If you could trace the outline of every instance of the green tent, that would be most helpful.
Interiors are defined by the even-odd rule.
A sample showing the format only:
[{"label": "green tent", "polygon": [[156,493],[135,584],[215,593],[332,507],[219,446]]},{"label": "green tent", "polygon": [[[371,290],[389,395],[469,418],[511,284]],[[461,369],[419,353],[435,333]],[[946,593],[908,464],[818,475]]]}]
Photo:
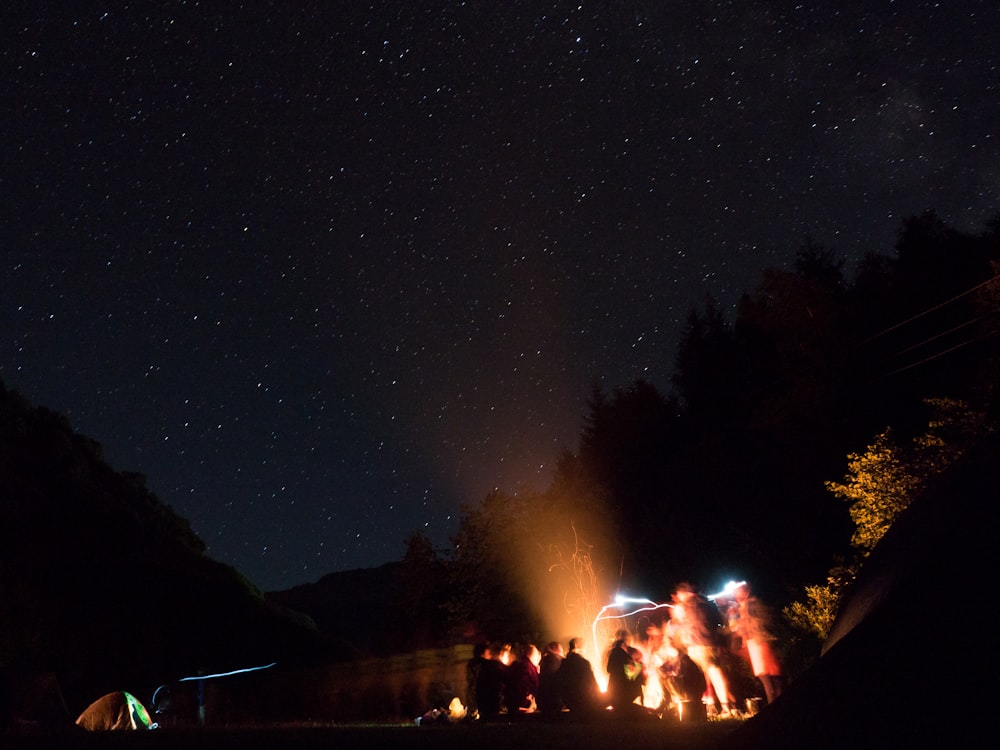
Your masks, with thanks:
[{"label": "green tent", "polygon": [[89,705],[76,720],[76,724],[91,731],[135,730],[156,728],[143,704],[130,693],[123,691],[117,691],[104,696]]}]

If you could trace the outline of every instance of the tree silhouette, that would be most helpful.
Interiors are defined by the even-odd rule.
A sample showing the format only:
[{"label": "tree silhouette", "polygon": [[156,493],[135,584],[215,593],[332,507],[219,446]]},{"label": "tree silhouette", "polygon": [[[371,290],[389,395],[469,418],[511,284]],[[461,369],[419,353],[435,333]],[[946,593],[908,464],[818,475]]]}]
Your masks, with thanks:
[{"label": "tree silhouette", "polygon": [[448,595],[448,585],[445,560],[441,559],[427,535],[421,532],[415,532],[406,539],[404,557],[397,571],[395,592],[389,607],[391,621],[386,640],[386,650],[394,652],[404,652],[416,649],[442,646],[448,642],[448,623],[444,608]]}]

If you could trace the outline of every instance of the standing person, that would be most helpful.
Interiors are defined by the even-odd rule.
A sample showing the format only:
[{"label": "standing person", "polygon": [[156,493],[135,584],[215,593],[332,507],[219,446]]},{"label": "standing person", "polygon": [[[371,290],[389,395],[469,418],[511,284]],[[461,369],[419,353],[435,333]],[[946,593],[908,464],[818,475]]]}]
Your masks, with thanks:
[{"label": "standing person", "polygon": [[783,687],[783,674],[779,660],[773,647],[773,643],[776,639],[771,630],[769,609],[752,594],[747,583],[742,583],[734,591],[735,606],[730,619],[730,629],[743,640],[754,676],[762,683],[768,705],[781,694]]},{"label": "standing person", "polygon": [[574,718],[591,716],[600,710],[600,690],[591,664],[582,653],[584,642],[582,638],[571,638],[568,644],[569,650],[558,671],[560,692],[565,706]]},{"label": "standing person", "polygon": [[700,668],[719,703],[720,716],[727,717],[735,714],[735,705],[726,677],[721,667],[720,652],[723,646],[716,608],[688,583],[680,583],[674,593],[671,614],[671,626],[678,648],[686,652],[692,661]]},{"label": "standing person", "polygon": [[539,664],[539,681],[537,697],[537,708],[541,713],[549,715],[558,714],[562,711],[563,705],[559,683],[559,670],[565,658],[565,654],[562,644],[557,641],[553,641],[548,644]]},{"label": "standing person", "polygon": [[636,660],[637,650],[631,646],[631,636],[627,630],[616,630],[615,639],[607,655],[606,668],[608,675],[608,688],[609,702],[613,710],[619,715],[624,715],[634,707],[636,699],[642,697],[643,669],[642,663]]},{"label": "standing person", "polygon": [[540,650],[533,644],[527,644],[521,651],[520,655],[507,669],[507,676],[505,690],[505,703],[509,716],[514,716],[520,713],[531,713],[536,709],[539,680],[539,670],[538,666],[541,660]]}]

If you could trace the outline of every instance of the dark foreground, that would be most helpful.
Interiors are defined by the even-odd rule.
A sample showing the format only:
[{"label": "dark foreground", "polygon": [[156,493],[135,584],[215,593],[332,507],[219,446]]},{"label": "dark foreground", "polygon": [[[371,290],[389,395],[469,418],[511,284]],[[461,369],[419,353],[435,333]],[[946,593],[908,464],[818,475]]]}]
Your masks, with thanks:
[{"label": "dark foreground", "polygon": [[276,750],[420,750],[587,750],[665,750],[712,750],[723,747],[726,737],[743,722],[717,721],[687,725],[657,720],[632,722],[603,720],[589,723],[558,724],[527,722],[486,725],[437,725],[433,726],[395,725],[249,728],[245,729],[159,730],[139,732],[90,733],[83,730],[50,734],[0,736],[0,745],[6,750],[80,750],[148,748],[152,750],[223,750],[249,748]]}]

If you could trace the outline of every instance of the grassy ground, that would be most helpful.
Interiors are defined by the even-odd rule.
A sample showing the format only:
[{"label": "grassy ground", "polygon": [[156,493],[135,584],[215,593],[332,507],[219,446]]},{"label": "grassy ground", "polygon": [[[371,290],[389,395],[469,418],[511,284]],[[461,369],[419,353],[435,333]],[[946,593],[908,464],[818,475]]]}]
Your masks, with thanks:
[{"label": "grassy ground", "polygon": [[587,723],[551,723],[524,721],[486,725],[437,725],[433,726],[393,725],[303,727],[299,726],[236,729],[158,730],[147,732],[87,733],[82,731],[55,735],[0,736],[0,744],[7,750],[109,750],[143,748],[154,750],[230,750],[243,749],[292,750],[518,750],[650,750],[713,750],[723,747],[726,736],[740,725],[740,721],[715,721],[698,724],[685,724],[656,720],[628,721],[601,720]]}]

